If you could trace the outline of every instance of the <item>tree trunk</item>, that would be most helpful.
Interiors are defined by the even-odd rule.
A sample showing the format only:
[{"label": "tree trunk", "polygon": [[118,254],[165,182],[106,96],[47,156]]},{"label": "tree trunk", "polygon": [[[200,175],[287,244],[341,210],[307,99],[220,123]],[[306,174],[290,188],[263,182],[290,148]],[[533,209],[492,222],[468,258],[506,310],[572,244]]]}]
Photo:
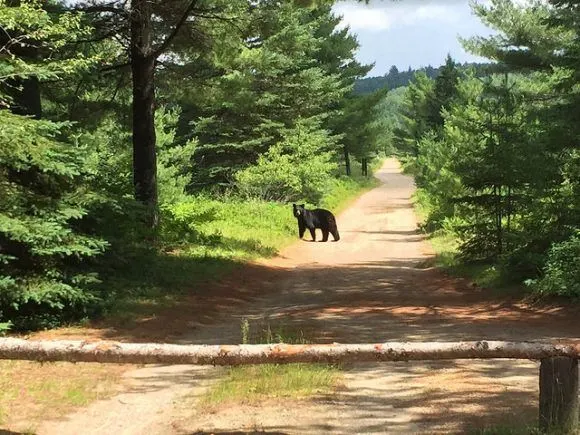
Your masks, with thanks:
[{"label": "tree trunk", "polygon": [[578,426],[578,391],[579,385],[578,360],[566,357],[556,357],[552,358],[542,359],[540,367],[540,378],[539,383],[540,389],[539,426],[543,432],[563,434],[576,433]]},{"label": "tree trunk", "polygon": [[496,252],[498,257],[502,255],[503,249],[503,245],[502,222],[502,187],[495,184],[493,188],[495,203],[495,215],[496,237]]},{"label": "tree trunk", "polygon": [[346,171],[346,175],[349,176],[351,175],[351,170],[350,157],[348,149],[346,145],[345,145],[343,149],[344,150],[344,154]]},{"label": "tree trunk", "polygon": [[273,344],[267,345],[183,345],[167,344],[69,341],[35,341],[13,338],[0,338],[0,359],[48,361],[155,364],[237,365],[243,364],[294,363],[300,362],[309,363],[370,362],[391,361],[472,359],[489,358],[542,359],[554,356],[580,357],[580,344],[493,341],[410,343],[391,342],[370,344],[338,344],[300,345]]},{"label": "tree trunk", "polygon": [[155,58],[152,52],[152,29],[150,4],[148,0],[133,0],[131,14],[131,63],[133,87],[133,102],[132,106],[133,116],[133,175],[135,194],[135,198],[146,206],[147,212],[147,224],[154,229],[158,224],[158,204],[157,181],[156,152],[156,138],[154,121],[155,107],[155,90],[154,86]]},{"label": "tree trunk", "polygon": [[362,166],[362,175],[364,176],[368,176],[368,162],[367,158],[363,158],[361,162]]}]

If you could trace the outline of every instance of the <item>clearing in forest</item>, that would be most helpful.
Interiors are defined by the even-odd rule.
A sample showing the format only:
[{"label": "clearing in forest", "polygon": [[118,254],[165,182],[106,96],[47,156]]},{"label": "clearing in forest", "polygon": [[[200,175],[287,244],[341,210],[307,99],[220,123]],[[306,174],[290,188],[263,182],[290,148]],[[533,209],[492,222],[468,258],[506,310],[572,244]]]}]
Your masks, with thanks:
[{"label": "clearing in forest", "polygon": [[[488,292],[465,281],[449,277],[429,266],[432,255],[428,244],[418,230],[411,200],[414,186],[411,178],[403,175],[397,162],[390,158],[376,174],[382,185],[363,195],[337,218],[341,239],[338,243],[297,242],[276,258],[248,266],[215,285],[215,289],[185,303],[180,310],[154,319],[152,325],[179,324],[183,335],[173,341],[184,343],[241,343],[240,324],[247,318],[251,329],[263,327],[299,333],[312,343],[343,342],[490,340],[528,340],[578,337],[577,313],[568,308],[529,306],[517,299],[492,297]],[[296,402],[273,400],[255,405],[222,406],[207,412],[199,407],[197,398],[212,381],[227,369],[177,366],[171,367],[146,367],[129,372],[126,377],[127,390],[121,395],[98,402],[64,420],[49,422],[37,430],[42,434],[242,433],[255,432],[302,434],[315,433],[463,433],[498,426],[525,429],[536,425],[538,365],[530,361],[467,361],[421,362],[355,365],[344,367],[344,377],[337,391]],[[131,332],[121,337],[131,341]]]}]

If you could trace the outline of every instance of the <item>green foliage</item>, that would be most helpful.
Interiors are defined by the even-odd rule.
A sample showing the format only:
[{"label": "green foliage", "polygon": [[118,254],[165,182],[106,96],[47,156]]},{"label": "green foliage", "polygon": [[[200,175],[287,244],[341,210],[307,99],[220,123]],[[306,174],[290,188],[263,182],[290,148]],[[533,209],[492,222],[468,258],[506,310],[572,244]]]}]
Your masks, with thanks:
[{"label": "green foliage", "polygon": [[539,280],[529,282],[535,291],[542,295],[553,295],[574,297],[576,298],[580,297],[580,231],[577,231],[574,235],[567,240],[562,242],[556,243],[550,248],[544,271],[544,275]]},{"label": "green foliage", "polygon": [[254,200],[244,200],[234,197],[230,198],[214,199],[203,196],[191,197],[185,202],[163,206],[163,216],[161,234],[163,241],[170,246],[178,247],[189,255],[202,255],[230,259],[252,259],[274,255],[279,247],[287,244],[294,235],[295,223],[289,206],[284,204]]},{"label": "green foliage", "polygon": [[[0,319],[5,326],[7,321],[13,322],[13,329],[27,329],[33,327],[53,326],[64,319],[77,319],[87,314],[95,299],[90,289],[97,279],[94,273],[82,267],[86,259],[100,254],[107,245],[103,239],[83,232],[80,227],[87,214],[87,208],[94,196],[85,184],[87,172],[87,149],[76,147],[61,138],[68,125],[16,115],[5,109],[0,111],[0,197],[4,199],[0,203]],[[94,60],[75,55],[57,61],[59,51],[68,43],[83,35],[78,17],[68,14],[54,19],[40,8],[40,3],[24,1],[17,7],[8,7],[5,2],[0,2],[0,25],[12,37],[16,35],[29,41],[37,41],[50,56],[31,64],[16,54],[1,65],[0,84],[8,84],[8,80],[32,77],[54,79],[83,69]],[[10,39],[4,49],[9,53],[14,47],[15,39]],[[3,101],[10,103],[11,99],[7,97]]]},{"label": "green foliage", "polygon": [[[388,73],[382,76],[368,77],[356,80],[354,87],[354,94],[363,94],[372,93],[378,90],[385,88],[392,90],[403,88],[411,84],[415,76],[419,73],[424,73],[428,78],[433,79],[437,78],[441,71],[445,67],[438,67],[428,66],[423,68],[415,69],[409,68],[405,71],[401,71],[394,65],[390,68]],[[464,63],[457,66],[462,70],[466,71],[471,69],[475,70],[476,76],[481,77],[490,74],[494,69],[494,64],[488,63]]]},{"label": "green foliage", "polygon": [[568,2],[535,3],[524,5],[504,0],[493,0],[485,4],[474,4],[474,11],[487,24],[498,31],[494,36],[472,38],[462,42],[472,52],[500,62],[498,67],[507,72],[480,79],[458,74],[450,60],[435,81],[420,76],[406,91],[394,132],[393,143],[404,158],[406,170],[414,175],[419,189],[417,196],[425,219],[425,228],[453,241],[454,248],[443,255],[446,264],[455,269],[479,269],[473,273],[489,283],[533,281],[533,288],[541,294],[577,295],[576,235],[580,218],[580,194],[578,148],[578,116],[580,105],[577,54],[580,50],[576,27],[578,10]]},{"label": "green foliage", "polygon": [[86,205],[91,202],[91,194],[82,187],[83,165],[83,149],[75,149],[69,144],[59,142],[52,137],[59,133],[59,126],[47,121],[38,121],[0,111],[0,196],[7,199],[0,204],[0,239],[1,250],[0,309],[2,319],[12,319],[16,328],[25,327],[23,322],[36,322],[32,319],[25,319],[38,311],[48,310],[53,313],[44,320],[50,324],[59,317],[59,312],[69,311],[65,316],[83,315],[84,307],[90,304],[94,297],[85,287],[96,281],[94,274],[81,272],[76,266],[85,258],[94,256],[102,252],[106,246],[105,240],[80,233],[75,227],[75,223],[83,219],[87,215]]},{"label": "green foliage", "polygon": [[194,130],[186,135],[193,133],[199,140],[195,155],[194,187],[219,184],[228,185],[235,181],[234,174],[255,163],[273,147],[286,140],[287,132],[299,127],[300,123],[307,122],[320,125],[323,130],[329,130],[332,136],[342,133],[335,128],[340,122],[344,98],[351,89],[355,78],[366,73],[368,68],[361,65],[354,59],[354,52],[358,45],[355,38],[344,29],[338,29],[339,19],[332,14],[330,5],[319,5],[311,9],[297,8],[290,2],[261,1],[249,10],[248,22],[243,22],[243,29],[250,36],[234,57],[230,51],[218,52],[215,62],[223,71],[210,78],[207,82],[212,91],[200,106],[189,109],[198,115],[190,123]]},{"label": "green foliage", "polygon": [[297,127],[288,131],[281,142],[269,148],[268,152],[259,157],[257,164],[236,173],[236,185],[241,194],[249,198],[260,198],[266,200],[288,202],[303,200],[313,203],[318,203],[327,189],[333,172],[336,168],[336,164],[331,161],[332,157],[331,150],[336,147],[335,140],[327,132],[300,122]]},{"label": "green foliage", "polygon": [[2,336],[10,330],[12,326],[12,324],[9,320],[9,322],[4,322],[0,323],[0,336]]},{"label": "green foliage", "polygon": [[446,128],[448,143],[456,149],[451,170],[459,177],[464,188],[464,194],[453,199],[462,206],[460,213],[470,223],[463,228],[462,235],[464,242],[462,250],[470,258],[495,258],[511,250],[522,228],[518,217],[524,215],[534,205],[533,200],[547,184],[546,163],[550,161],[550,156],[537,139],[536,130],[529,120],[523,104],[521,86],[524,82],[512,81],[506,76],[495,81],[491,79],[482,84],[478,97],[470,102],[456,106],[448,118]]},{"label": "green foliage", "polygon": [[393,143],[395,148],[401,153],[413,156],[417,156],[417,145],[423,136],[432,127],[428,124],[430,111],[430,103],[433,93],[434,82],[425,75],[420,73],[415,76],[413,82],[407,87],[403,101],[397,128],[394,129],[394,136]]},{"label": "green foliage", "polygon": [[157,170],[159,189],[159,200],[161,204],[175,203],[186,199],[186,191],[191,182],[191,161],[197,145],[197,141],[193,138],[182,144],[176,143],[176,127],[180,113],[180,109],[168,110],[163,107],[156,111],[155,120],[158,154]]},{"label": "green foliage", "polygon": [[[65,49],[67,45],[88,34],[90,28],[81,25],[81,18],[80,14],[66,13],[56,16],[51,15],[42,9],[42,2],[37,0],[23,0],[18,2],[18,6],[13,6],[14,1],[0,0],[0,24],[9,40],[2,50],[9,54],[15,54],[21,46],[20,41],[24,42],[23,46],[33,45],[44,52],[41,60],[31,61],[19,55],[3,56],[0,65],[0,81],[4,82],[9,79],[35,77],[39,79],[57,79],[69,74],[77,74],[92,66],[96,60],[96,56],[86,57],[79,54],[63,58],[57,55]],[[7,95],[3,95],[0,100],[1,103]]]}]

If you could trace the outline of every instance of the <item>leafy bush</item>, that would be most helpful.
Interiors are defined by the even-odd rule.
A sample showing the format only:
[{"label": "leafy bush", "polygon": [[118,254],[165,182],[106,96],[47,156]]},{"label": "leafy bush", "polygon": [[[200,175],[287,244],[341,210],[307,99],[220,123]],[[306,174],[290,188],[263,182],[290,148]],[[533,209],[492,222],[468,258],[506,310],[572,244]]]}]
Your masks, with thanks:
[{"label": "leafy bush", "polygon": [[580,231],[577,231],[574,235],[567,240],[553,245],[548,254],[548,258],[544,270],[544,275],[540,280],[528,281],[537,293],[545,295],[558,295],[565,296],[580,297]]},{"label": "leafy bush", "polygon": [[316,204],[320,201],[332,178],[332,173],[337,169],[337,165],[331,161],[330,149],[335,146],[335,141],[326,131],[299,123],[297,127],[287,132],[284,137],[283,141],[273,146],[264,154],[259,157],[257,164],[240,171],[235,176],[238,189],[246,197],[263,199],[269,201],[289,202],[303,200]]}]

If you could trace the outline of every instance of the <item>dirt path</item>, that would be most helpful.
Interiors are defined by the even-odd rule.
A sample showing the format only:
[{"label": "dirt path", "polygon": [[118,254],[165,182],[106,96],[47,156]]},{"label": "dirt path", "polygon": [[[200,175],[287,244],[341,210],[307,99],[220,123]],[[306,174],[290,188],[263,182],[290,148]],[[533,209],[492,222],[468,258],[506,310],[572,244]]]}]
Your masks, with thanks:
[{"label": "dirt path", "polygon": [[[401,174],[397,163],[390,159],[376,175],[384,184],[362,196],[338,218],[341,241],[337,243],[296,243],[275,259],[265,261],[223,282],[232,299],[221,297],[219,309],[209,310],[211,316],[203,315],[203,307],[191,316],[190,329],[177,341],[184,343],[240,343],[240,321],[246,317],[255,328],[266,325],[292,332],[302,331],[311,342],[443,341],[487,339],[524,340],[578,337],[577,313],[555,307],[534,308],[514,300],[488,298],[485,291],[422,266],[431,255],[428,245],[416,231],[416,221],[410,200],[414,187],[411,179]],[[127,374],[128,392],[110,400],[99,402],[63,421],[46,423],[39,434],[237,433],[251,431],[265,431],[269,433],[463,433],[469,430],[494,425],[522,426],[535,424],[537,401],[537,367],[536,362],[489,360],[361,365],[347,367],[344,386],[338,394],[290,406],[274,403],[258,407],[234,407],[206,415],[196,412],[191,396],[203,391],[203,386],[221,373],[219,369],[183,367],[145,367]],[[247,295],[242,305],[236,292]]]}]

